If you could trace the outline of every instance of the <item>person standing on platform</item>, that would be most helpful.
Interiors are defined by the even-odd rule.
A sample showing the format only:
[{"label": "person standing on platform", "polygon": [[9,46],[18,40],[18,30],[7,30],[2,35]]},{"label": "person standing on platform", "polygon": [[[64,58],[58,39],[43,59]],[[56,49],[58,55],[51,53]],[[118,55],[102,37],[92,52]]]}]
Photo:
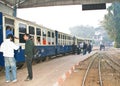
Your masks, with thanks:
[{"label": "person standing on platform", "polygon": [[72,53],[75,54],[76,47],[74,42],[72,45]]},{"label": "person standing on platform", "polygon": [[92,50],[92,46],[89,42],[87,48],[88,53],[90,53]]},{"label": "person standing on platform", "polygon": [[87,50],[87,45],[84,41],[83,43],[83,55],[85,55]]},{"label": "person standing on platform", "polygon": [[32,69],[32,61],[34,48],[34,44],[32,40],[30,39],[30,35],[29,34],[25,34],[24,37],[23,37],[26,42],[25,45],[25,59],[27,67],[28,73],[28,75],[26,79],[24,80],[27,81],[32,80],[33,76]]},{"label": "person standing on platform", "polygon": [[5,63],[5,68],[6,82],[11,82],[9,81],[16,82],[17,80],[17,76],[16,71],[17,71],[15,58],[14,57],[14,50],[20,49],[19,48],[19,46],[15,45],[13,42],[13,38],[14,38],[12,34],[10,34],[6,37],[8,38],[1,44],[0,51],[3,52],[4,59]]}]

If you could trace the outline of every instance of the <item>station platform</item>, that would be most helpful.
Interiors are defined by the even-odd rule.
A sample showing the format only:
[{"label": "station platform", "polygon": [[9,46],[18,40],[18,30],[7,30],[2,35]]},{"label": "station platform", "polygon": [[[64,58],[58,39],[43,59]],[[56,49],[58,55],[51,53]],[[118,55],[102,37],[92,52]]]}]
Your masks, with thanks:
[{"label": "station platform", "polygon": [[26,67],[20,68],[22,69],[17,70],[17,79],[18,81],[14,83],[13,82],[7,83],[5,81],[5,75],[3,71],[0,75],[0,86],[54,86],[55,84],[62,75],[66,72],[72,68],[70,67],[72,67],[79,62],[82,61],[95,53],[97,51],[92,51],[90,54],[82,55],[83,54],[77,55],[78,54],[74,55],[70,55],[54,58],[56,59],[53,59],[43,62],[33,65],[33,80],[29,81],[23,81],[26,79],[27,75],[27,71]]}]

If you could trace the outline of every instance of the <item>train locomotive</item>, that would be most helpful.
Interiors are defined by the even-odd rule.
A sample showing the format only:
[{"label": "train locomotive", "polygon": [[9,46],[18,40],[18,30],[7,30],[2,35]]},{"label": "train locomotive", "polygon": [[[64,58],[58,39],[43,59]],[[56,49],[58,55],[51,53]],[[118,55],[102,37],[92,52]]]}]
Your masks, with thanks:
[{"label": "train locomotive", "polygon": [[[72,48],[72,44],[74,44],[76,45],[81,42],[86,41],[91,41],[87,39],[78,38],[73,36],[69,34],[64,33],[54,30],[52,30],[48,28],[41,25],[39,25],[35,23],[28,21],[15,17],[5,14],[1,12],[0,13],[0,45],[6,38],[6,30],[8,26],[10,26],[12,31],[13,31],[14,36],[20,38],[18,39],[14,39],[14,43],[20,46],[20,49],[16,51],[15,52],[15,57],[17,64],[18,67],[22,67],[25,61],[24,52],[25,46],[25,42],[23,38],[23,36],[25,33],[29,33],[31,36],[31,40],[33,40],[35,45],[34,54],[35,52],[33,59],[37,62],[38,62],[45,59],[49,57],[61,55],[61,54],[63,55],[67,53],[71,53],[73,49]],[[4,67],[4,58],[1,52],[0,53],[0,66],[3,67]]]}]

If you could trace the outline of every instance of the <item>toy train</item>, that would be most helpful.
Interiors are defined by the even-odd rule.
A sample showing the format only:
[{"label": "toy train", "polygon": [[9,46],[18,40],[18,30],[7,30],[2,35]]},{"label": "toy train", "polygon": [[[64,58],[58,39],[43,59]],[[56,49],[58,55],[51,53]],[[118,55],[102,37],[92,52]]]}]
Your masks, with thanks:
[{"label": "toy train", "polygon": [[[34,58],[36,62],[40,62],[39,61],[47,58],[48,57],[56,56],[62,54],[71,53],[73,49],[72,46],[73,44],[78,45],[78,43],[85,41],[92,41],[89,39],[78,38],[71,35],[67,34],[54,30],[52,30],[41,25],[39,25],[35,23],[18,18],[5,14],[4,14],[0,12],[0,45],[6,38],[6,30],[8,26],[12,28],[11,29],[13,32],[14,36],[20,38],[18,39],[14,39],[15,44],[19,45],[22,47],[17,51],[15,51],[15,56],[18,67],[25,62],[24,51],[25,46],[25,42],[23,38],[23,36],[25,33],[29,33],[31,36],[31,40],[33,40],[35,45],[35,53]],[[0,66],[4,67],[4,58],[1,52],[0,53]]]}]

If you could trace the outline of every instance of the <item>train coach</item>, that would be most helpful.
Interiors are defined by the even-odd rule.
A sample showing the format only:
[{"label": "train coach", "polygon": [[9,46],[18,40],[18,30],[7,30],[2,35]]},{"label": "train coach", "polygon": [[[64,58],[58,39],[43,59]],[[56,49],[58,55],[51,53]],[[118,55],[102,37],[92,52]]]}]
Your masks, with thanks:
[{"label": "train coach", "polygon": [[[52,30],[41,25],[39,25],[35,23],[18,18],[4,14],[0,12],[0,45],[6,38],[6,31],[8,26],[12,28],[10,29],[14,32],[13,33],[14,36],[20,38],[18,39],[14,39],[15,44],[19,45],[20,47],[21,48],[17,51],[15,51],[15,57],[17,64],[18,67],[20,67],[24,64],[25,60],[24,53],[25,46],[25,42],[23,38],[23,36],[25,33],[29,33],[31,36],[31,41],[32,39],[35,45],[34,53],[34,57],[33,59],[37,62],[38,62],[45,59],[49,57],[56,56],[62,54],[71,53],[72,51],[72,44],[75,43],[73,44],[77,45],[79,39],[79,43],[81,41],[90,41],[88,40],[81,39],[71,36],[73,35],[66,34],[58,31]],[[0,66],[4,67],[4,58],[1,52],[0,53]]]}]

